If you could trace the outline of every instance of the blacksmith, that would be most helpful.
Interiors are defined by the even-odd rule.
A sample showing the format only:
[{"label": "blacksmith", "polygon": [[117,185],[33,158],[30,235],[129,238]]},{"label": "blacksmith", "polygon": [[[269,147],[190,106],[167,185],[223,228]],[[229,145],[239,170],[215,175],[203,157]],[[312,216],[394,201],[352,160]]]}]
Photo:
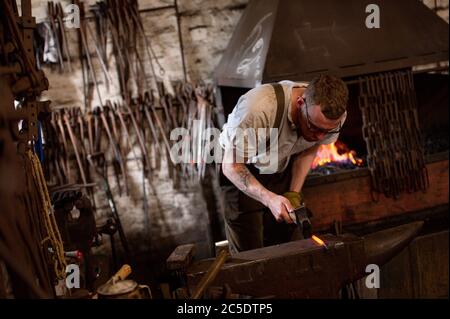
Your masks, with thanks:
[{"label": "blacksmith", "polygon": [[[338,139],[339,133],[346,118],[346,108],[348,100],[348,90],[345,83],[339,78],[328,75],[320,75],[308,83],[298,83],[290,81],[282,81],[278,83],[261,85],[249,91],[241,97],[224,126],[220,136],[220,143],[224,151],[222,170],[225,182],[222,183],[222,190],[225,197],[225,229],[231,253],[277,244],[302,238],[289,213],[299,206],[303,201],[301,191],[306,177],[320,145],[333,143]],[[260,147],[265,144],[266,147],[262,153]],[[276,134],[270,134],[275,130]]]}]

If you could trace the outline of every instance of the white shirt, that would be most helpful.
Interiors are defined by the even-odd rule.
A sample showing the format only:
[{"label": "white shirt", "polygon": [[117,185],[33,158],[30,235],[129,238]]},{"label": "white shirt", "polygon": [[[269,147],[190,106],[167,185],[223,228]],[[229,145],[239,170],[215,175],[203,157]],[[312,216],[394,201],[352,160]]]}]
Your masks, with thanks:
[{"label": "white shirt", "polygon": [[[248,159],[247,163],[253,163],[259,170],[261,174],[268,174],[284,171],[288,164],[291,156],[299,153],[316,145],[330,144],[334,142],[338,139],[339,134],[331,134],[323,140],[316,142],[309,142],[297,134],[298,130],[291,118],[291,110],[292,106],[291,99],[292,89],[295,87],[307,87],[308,83],[287,81],[281,81],[285,97],[284,113],[280,125],[278,139],[270,139],[271,145],[268,152],[258,152],[258,146],[264,144],[270,135],[269,129],[274,127],[277,109],[277,101],[275,92],[273,88],[270,84],[264,84],[252,89],[245,94],[241,96],[232,112],[229,115],[220,135],[219,140],[220,145],[225,149],[231,144],[236,149],[243,152],[244,156]],[[250,128],[254,128],[255,132],[257,144],[253,142],[245,133],[244,136],[245,144],[235,142],[238,140],[236,132],[239,128],[243,130]],[[266,134],[258,134],[258,128],[262,129],[266,129]],[[346,112],[341,123],[343,124],[346,117]],[[260,164],[268,162],[270,164]]]}]

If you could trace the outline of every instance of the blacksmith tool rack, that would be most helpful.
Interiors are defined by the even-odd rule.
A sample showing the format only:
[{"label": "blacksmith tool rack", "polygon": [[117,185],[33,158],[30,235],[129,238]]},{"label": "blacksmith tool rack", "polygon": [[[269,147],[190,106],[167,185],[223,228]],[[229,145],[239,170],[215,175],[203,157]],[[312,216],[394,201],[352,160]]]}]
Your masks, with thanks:
[{"label": "blacksmith tool rack", "polygon": [[50,113],[50,101],[39,101],[40,93],[48,89],[48,81],[43,72],[37,69],[33,46],[34,31],[36,27],[35,19],[31,13],[31,0],[21,0],[21,17],[19,15],[16,1],[7,0],[0,3],[0,86],[1,94],[0,119],[2,131],[1,143],[8,152],[7,156],[2,158],[8,163],[8,168],[15,172],[14,181],[8,180],[13,192],[6,192],[2,201],[3,207],[0,234],[2,241],[0,247],[0,258],[15,275],[11,276],[15,298],[50,298],[55,296],[54,286],[56,281],[65,279],[66,263],[62,240],[56,222],[41,164],[42,158],[38,158],[35,150],[40,134],[40,122],[47,126]]}]

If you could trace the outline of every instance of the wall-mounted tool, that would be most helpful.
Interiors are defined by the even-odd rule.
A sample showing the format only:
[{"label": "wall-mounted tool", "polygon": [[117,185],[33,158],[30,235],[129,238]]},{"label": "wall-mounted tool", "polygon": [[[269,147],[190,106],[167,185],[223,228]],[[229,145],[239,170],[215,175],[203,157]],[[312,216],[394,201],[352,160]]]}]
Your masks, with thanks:
[{"label": "wall-mounted tool", "polygon": [[[107,175],[107,164],[103,153],[97,153],[88,155],[88,160],[91,166],[94,167],[98,175],[102,178],[103,182],[103,187],[110,207],[111,215],[111,219],[113,220],[113,224],[117,229],[123,249],[125,254],[125,258],[127,262],[131,262],[131,255],[128,243],[122,225],[120,217],[118,213],[115,201],[113,196],[111,190]],[[112,244],[113,243],[113,239],[111,235]]]}]

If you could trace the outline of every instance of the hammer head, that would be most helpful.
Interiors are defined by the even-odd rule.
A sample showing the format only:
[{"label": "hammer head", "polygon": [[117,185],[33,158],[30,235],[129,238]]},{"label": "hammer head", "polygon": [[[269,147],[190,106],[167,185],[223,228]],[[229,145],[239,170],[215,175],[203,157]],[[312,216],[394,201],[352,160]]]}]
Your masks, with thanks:
[{"label": "hammer head", "polygon": [[310,211],[303,205],[294,210],[291,214],[291,215],[295,215],[295,218],[293,218],[294,222],[296,223],[299,228],[300,233],[302,234],[304,239],[310,238],[312,235],[312,226],[309,218],[311,217]]}]

